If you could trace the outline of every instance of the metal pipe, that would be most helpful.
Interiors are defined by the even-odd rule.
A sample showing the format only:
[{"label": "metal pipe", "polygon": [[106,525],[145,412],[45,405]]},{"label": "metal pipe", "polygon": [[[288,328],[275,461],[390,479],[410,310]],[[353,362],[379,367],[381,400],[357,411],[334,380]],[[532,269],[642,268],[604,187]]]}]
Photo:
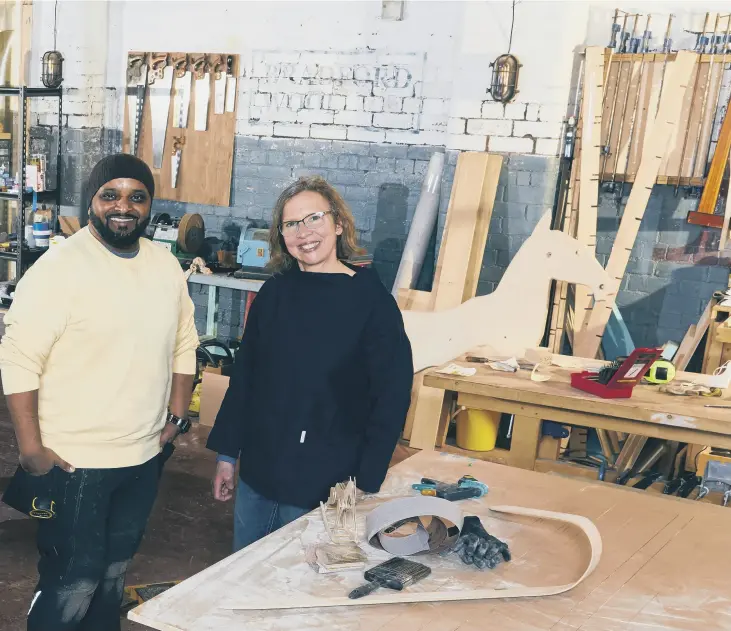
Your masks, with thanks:
[{"label": "metal pipe", "polygon": [[427,248],[437,219],[439,204],[439,194],[443,170],[445,162],[445,154],[441,152],[434,152],[431,157],[421,189],[421,194],[416,208],[392,290],[393,296],[398,299],[398,289],[409,289],[414,287],[418,279],[424,260]]},{"label": "metal pipe", "polygon": [[[674,195],[677,196],[680,186],[680,180],[682,173],[683,166],[689,133],[691,121],[695,103],[695,97],[697,90],[700,77],[701,63],[701,58],[699,55],[698,62],[698,68],[691,97],[690,110],[686,127],[684,137],[679,164],[677,182],[674,191]],[[707,12],[706,15],[703,28],[703,33],[705,33],[707,29],[710,13]],[[702,55],[703,51],[701,49],[700,54]]]},{"label": "metal pipe", "polygon": [[620,190],[619,199],[623,197],[627,178],[632,146],[637,125],[637,121],[639,110],[640,95],[642,91],[642,82],[644,73],[645,63],[644,55],[649,48],[650,33],[649,28],[652,15],[648,14],[645,30],[643,37],[642,54],[638,76],[638,80],[633,112],[632,114],[631,125],[627,146],[627,153],[624,171],[624,176]]},{"label": "metal pipe", "polygon": [[[622,136],[627,107],[629,100],[630,87],[633,71],[634,62],[630,57],[626,92],[625,93],[623,106],[619,124],[619,128],[615,150],[615,156],[611,179],[609,183],[608,190],[613,191],[616,179]],[[632,34],[629,41],[632,41],[635,37],[639,18],[639,14],[635,14]]]},{"label": "metal pipe", "polygon": [[[622,63],[620,62],[618,69],[616,86],[612,102],[612,106],[610,111],[610,115],[606,143],[602,148],[602,164],[600,170],[600,178],[602,177],[605,171],[607,158],[610,152],[611,146],[611,137],[614,121],[621,77]],[[629,14],[625,13],[621,30],[620,41],[620,53],[621,51],[621,41],[623,40],[627,21]],[[609,79],[609,71],[607,74],[607,84]]]},{"label": "metal pipe", "polygon": [[[715,40],[721,13],[718,13],[715,20],[713,34],[710,40],[712,44],[710,48],[711,56],[710,55],[708,74],[704,90],[698,126],[698,131],[696,141],[691,159],[690,179],[692,180],[695,170],[700,144],[706,109],[709,90],[713,75],[714,60],[717,47]],[[722,76],[719,80],[719,84],[722,78]]]},{"label": "metal pipe", "polygon": [[716,95],[714,102],[714,114],[710,130],[711,140],[707,151],[706,160],[703,173],[704,178],[707,174],[711,159],[711,149],[713,142],[713,134],[720,109],[719,104],[727,60],[729,38],[731,34],[731,14],[723,16],[727,18],[727,28],[723,40],[723,54],[721,62],[721,68]]}]

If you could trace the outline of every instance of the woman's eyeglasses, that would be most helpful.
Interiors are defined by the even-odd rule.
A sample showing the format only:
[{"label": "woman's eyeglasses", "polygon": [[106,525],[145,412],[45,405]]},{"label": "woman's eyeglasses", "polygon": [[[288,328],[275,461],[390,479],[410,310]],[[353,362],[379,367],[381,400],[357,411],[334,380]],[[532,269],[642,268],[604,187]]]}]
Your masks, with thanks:
[{"label": "woman's eyeglasses", "polygon": [[316,230],[324,225],[325,217],[326,215],[331,213],[333,211],[320,211],[308,215],[300,220],[283,222],[280,227],[281,234],[286,237],[295,235],[299,230],[299,224],[301,223],[303,227],[309,230]]}]

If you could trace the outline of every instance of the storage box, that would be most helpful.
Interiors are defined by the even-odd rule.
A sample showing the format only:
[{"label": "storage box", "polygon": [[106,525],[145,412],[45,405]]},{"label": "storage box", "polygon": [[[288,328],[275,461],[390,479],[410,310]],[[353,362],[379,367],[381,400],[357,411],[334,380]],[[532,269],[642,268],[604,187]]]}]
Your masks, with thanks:
[{"label": "storage box", "polygon": [[229,384],[229,377],[206,370],[203,374],[201,386],[200,401],[199,423],[204,426],[212,427],[213,426]]}]

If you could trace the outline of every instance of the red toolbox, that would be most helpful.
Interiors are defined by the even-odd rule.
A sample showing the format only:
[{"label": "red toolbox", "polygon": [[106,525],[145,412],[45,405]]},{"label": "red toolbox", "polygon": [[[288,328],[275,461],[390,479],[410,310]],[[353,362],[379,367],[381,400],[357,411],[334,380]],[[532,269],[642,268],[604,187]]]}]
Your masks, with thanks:
[{"label": "red toolbox", "polygon": [[638,384],[653,364],[662,355],[662,349],[656,348],[637,348],[625,360],[621,362],[607,383],[600,383],[600,373],[589,371],[584,371],[571,374],[571,386],[603,398],[630,398],[634,387]]}]

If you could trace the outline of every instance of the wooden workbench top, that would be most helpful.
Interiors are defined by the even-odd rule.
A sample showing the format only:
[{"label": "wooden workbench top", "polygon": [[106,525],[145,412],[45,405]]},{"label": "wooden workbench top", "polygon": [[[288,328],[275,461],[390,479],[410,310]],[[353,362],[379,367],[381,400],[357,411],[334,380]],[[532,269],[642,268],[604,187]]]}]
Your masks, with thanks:
[{"label": "wooden workbench top", "polygon": [[[361,522],[369,509],[385,499],[411,494],[410,485],[423,476],[453,481],[468,472],[490,486],[487,497],[460,503],[465,513],[479,515],[488,531],[509,543],[514,559],[490,572],[465,567],[452,555],[419,557],[433,568],[431,577],[411,589],[427,590],[526,585],[554,585],[575,580],[587,565],[590,550],[581,532],[563,524],[517,517],[497,516],[487,510],[490,505],[508,504],[584,515],[593,521],[601,533],[604,553],[595,572],[577,587],[561,596],[452,603],[360,606],[331,609],[268,611],[236,611],[225,608],[242,599],[275,598],[285,599],[298,595],[341,596],[362,580],[358,572],[326,576],[318,575],[304,562],[303,543],[314,541],[325,530],[316,511],[185,581],[130,613],[130,618],[155,629],[170,631],[304,630],[365,631],[387,630],[454,631],[544,631],[704,630],[731,630],[731,593],[727,587],[731,571],[731,549],[728,545],[731,518],[729,509],[599,483],[552,476],[436,452],[422,452],[392,468],[379,496],[367,501],[358,512]],[[377,553],[364,543],[364,548],[376,561]]]},{"label": "wooden workbench top", "polygon": [[[705,408],[705,404],[721,404],[731,405],[731,400],[725,397],[678,396],[660,392],[658,386],[642,385],[635,387],[631,399],[604,399],[574,388],[570,384],[570,373],[576,371],[553,366],[549,369],[551,380],[543,382],[531,381],[530,370],[520,370],[515,373],[497,371],[485,365],[456,361],[460,366],[477,368],[476,374],[468,377],[447,375],[431,370],[426,373],[424,380],[425,385],[441,389],[563,410],[568,410],[586,414],[596,414],[640,421],[673,427],[697,429],[731,436],[731,409]],[[686,380],[701,379],[704,375],[679,372],[675,380]]]}]

